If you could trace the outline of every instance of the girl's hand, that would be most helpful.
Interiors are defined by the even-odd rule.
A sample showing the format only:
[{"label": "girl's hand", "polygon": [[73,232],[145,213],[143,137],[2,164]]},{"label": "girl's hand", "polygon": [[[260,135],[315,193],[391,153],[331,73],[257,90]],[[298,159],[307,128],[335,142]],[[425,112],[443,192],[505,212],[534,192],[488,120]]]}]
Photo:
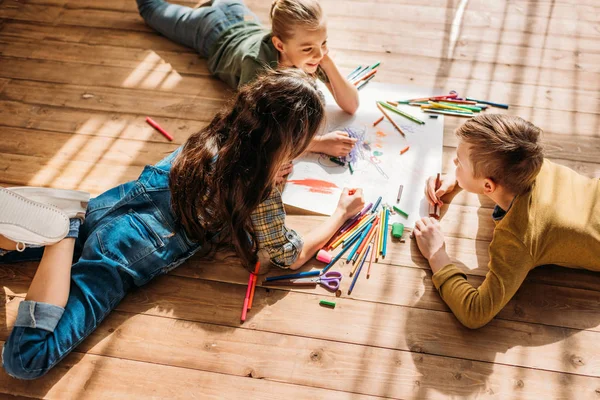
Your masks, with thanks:
[{"label": "girl's hand", "polygon": [[354,216],[364,208],[365,203],[362,189],[354,189],[344,188],[340,196],[336,210],[336,212],[341,213],[344,221]]},{"label": "girl's hand", "polygon": [[425,190],[424,190],[426,198],[430,205],[438,204],[440,206],[444,205],[440,198],[447,193],[452,192],[455,188],[457,182],[455,176],[447,174],[441,177],[440,182],[440,187],[436,190],[435,188],[436,176],[432,176],[427,179],[426,183]]},{"label": "girl's hand", "polygon": [[293,168],[293,166],[292,162],[290,162],[282,165],[279,169],[276,176],[275,183],[278,185],[284,182],[287,176],[288,175],[292,172]]},{"label": "girl's hand", "polygon": [[318,151],[334,157],[344,157],[348,156],[357,140],[354,138],[350,138],[347,132],[339,131],[334,131],[323,135],[318,138]]}]

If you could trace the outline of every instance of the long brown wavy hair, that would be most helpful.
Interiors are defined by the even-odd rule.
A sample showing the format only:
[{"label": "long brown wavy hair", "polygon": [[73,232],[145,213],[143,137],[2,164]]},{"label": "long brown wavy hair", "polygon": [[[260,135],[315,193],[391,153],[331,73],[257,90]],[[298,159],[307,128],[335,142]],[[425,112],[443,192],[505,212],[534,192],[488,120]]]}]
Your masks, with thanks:
[{"label": "long brown wavy hair", "polygon": [[226,108],[215,116],[208,126],[190,137],[173,163],[170,174],[172,208],[179,222],[190,237],[201,243],[206,243],[208,236],[220,231],[230,240],[245,267],[251,269],[257,260],[258,244],[249,215],[265,200],[273,189],[277,171],[283,163],[297,157],[304,152],[325,120],[324,101],[313,79],[299,69],[269,71],[242,88]]}]

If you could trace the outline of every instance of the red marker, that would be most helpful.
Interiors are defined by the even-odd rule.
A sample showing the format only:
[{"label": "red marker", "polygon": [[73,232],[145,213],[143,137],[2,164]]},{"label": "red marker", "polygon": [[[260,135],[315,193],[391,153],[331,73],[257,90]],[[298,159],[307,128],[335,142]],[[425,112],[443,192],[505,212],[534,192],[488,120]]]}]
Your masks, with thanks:
[{"label": "red marker", "polygon": [[146,117],[146,122],[161,133],[164,137],[165,136],[168,140],[173,141],[173,137],[167,132],[157,123],[151,118],[150,117]]}]

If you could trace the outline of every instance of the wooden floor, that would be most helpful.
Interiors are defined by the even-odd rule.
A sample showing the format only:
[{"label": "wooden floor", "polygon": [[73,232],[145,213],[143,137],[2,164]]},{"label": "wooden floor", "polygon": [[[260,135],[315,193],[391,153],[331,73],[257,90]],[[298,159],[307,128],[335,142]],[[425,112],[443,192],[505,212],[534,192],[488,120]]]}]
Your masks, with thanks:
[{"label": "wooden floor", "polygon": [[[240,326],[239,317],[248,275],[230,254],[220,254],[215,262],[196,259],[128,296],[95,332],[49,374],[35,383],[16,381],[0,371],[0,397],[76,399],[98,398],[331,399],[395,398],[600,399],[600,274],[551,267],[535,270],[518,293],[494,321],[478,332],[460,326],[433,288],[430,270],[413,243],[394,245],[385,261],[374,266],[370,280],[361,279],[352,295],[335,299],[325,290],[269,290],[257,287],[255,304],[246,323]],[[35,185],[86,190],[95,194],[138,176],[144,165],[158,161],[206,123],[232,93],[207,72],[206,63],[193,52],[153,33],[138,16],[134,0],[0,0],[0,185]],[[321,0],[329,16],[329,41],[334,59],[345,73],[359,65],[382,61],[377,81],[458,91],[473,96],[511,104],[509,113],[525,117],[544,129],[547,157],[589,176],[600,177],[600,3],[596,0]],[[486,274],[487,249],[493,230],[490,201],[461,192],[444,211],[443,225],[449,252],[468,273],[470,281],[478,285]],[[0,267],[0,345],[6,339],[37,265],[31,263]],[[462,120],[446,118],[443,169],[449,170],[456,143],[452,131]],[[153,116],[177,138],[171,144],[144,123],[145,116]],[[303,232],[322,221],[320,217],[289,216],[290,224]],[[266,22],[270,0],[248,0],[249,6]],[[320,298],[337,301],[335,310],[318,307]]]}]

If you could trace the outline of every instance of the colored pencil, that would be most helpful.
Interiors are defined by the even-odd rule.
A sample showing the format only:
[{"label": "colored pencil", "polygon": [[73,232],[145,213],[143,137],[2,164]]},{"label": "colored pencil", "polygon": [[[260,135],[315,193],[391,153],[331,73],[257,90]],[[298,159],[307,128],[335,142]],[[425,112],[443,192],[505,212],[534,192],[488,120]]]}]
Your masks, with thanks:
[{"label": "colored pencil", "polygon": [[250,295],[250,297],[248,305],[248,310],[250,310],[252,306],[258,276],[257,275],[259,271],[260,267],[260,261],[257,261],[256,265],[255,266],[254,274],[252,276],[253,278],[252,283],[252,287]]},{"label": "colored pencil", "polygon": [[440,108],[453,110],[460,111],[472,111],[474,110],[469,110],[460,106],[456,105],[445,104],[441,102],[431,101],[429,101],[428,104],[436,108]]},{"label": "colored pencil", "polygon": [[158,131],[170,141],[173,141],[173,137],[167,132],[156,122],[151,118],[150,117],[146,117],[146,122]]},{"label": "colored pencil", "polygon": [[348,242],[349,241],[356,236],[360,234],[367,224],[373,221],[375,217],[374,215],[367,216],[367,214],[364,219],[362,219],[360,223],[353,229],[345,232],[343,236],[336,240],[331,247],[334,249],[344,242]]},{"label": "colored pencil", "polygon": [[263,281],[268,282],[286,279],[293,279],[309,277],[316,276],[320,275],[321,271],[317,270],[313,270],[315,271],[298,272],[300,273],[282,275],[278,276],[267,277],[267,278]]},{"label": "colored pencil", "polygon": [[[371,258],[369,258],[369,267],[367,270],[367,278],[368,280],[371,276],[371,265],[373,262],[373,254],[376,252],[372,251],[371,254]],[[374,246],[377,241],[377,235],[379,235],[379,233],[377,232],[375,232],[375,236],[373,238],[373,242],[371,242],[371,246]]]},{"label": "colored pencil", "polygon": [[377,103],[384,107],[391,111],[392,111],[410,120],[419,124],[425,124],[425,122],[412,115],[401,110],[386,103],[380,101]]},{"label": "colored pencil", "polygon": [[498,103],[488,101],[480,100],[479,100],[472,98],[467,97],[466,100],[470,101],[474,101],[478,103],[485,104],[495,107],[499,108],[508,109],[510,105],[506,104]]},{"label": "colored pencil", "polygon": [[450,115],[464,117],[471,117],[475,115],[473,113],[467,114],[469,113],[464,113],[452,111],[445,111],[441,109],[424,109],[423,111],[426,113],[442,114],[446,115]]},{"label": "colored pencil", "polygon": [[348,165],[350,173],[353,174],[354,172],[353,168],[350,162],[348,162]]},{"label": "colored pencil", "polygon": [[379,196],[372,210],[373,213],[375,213],[382,199],[382,196]]},{"label": "colored pencil", "polygon": [[357,86],[357,90],[359,90],[371,81],[375,76],[374,74],[367,79],[363,81]]},{"label": "colored pencil", "polygon": [[397,107],[399,103],[395,101],[387,101],[385,102],[393,106]]},{"label": "colored pencil", "polygon": [[355,79],[366,71],[369,70],[369,66],[368,65],[364,67],[357,72],[353,74],[354,75],[348,77],[348,80],[351,81]]},{"label": "colored pencil", "polygon": [[363,241],[370,231],[373,224],[372,223],[368,225],[366,229],[364,229],[354,247],[351,251],[347,258],[347,262],[349,262],[354,256],[358,251]]},{"label": "colored pencil", "polygon": [[461,109],[452,109],[439,105],[434,105],[429,104],[425,105],[421,105],[421,108],[423,111],[428,110],[437,111],[450,112],[460,114],[469,115],[473,115],[473,113],[471,110]]},{"label": "colored pencil", "polygon": [[386,255],[388,234],[389,228],[388,230],[389,220],[389,209],[386,208],[385,222],[384,225],[384,236],[382,252],[382,258],[385,258]]},{"label": "colored pencil", "polygon": [[408,151],[410,147],[411,146],[407,146],[400,151],[400,155],[402,155]]},{"label": "colored pencil", "polygon": [[387,113],[381,105],[377,101],[377,106],[384,116],[394,127],[394,128],[404,136],[406,136],[404,132],[402,130],[393,120]]},{"label": "colored pencil", "polygon": [[343,242],[343,247],[344,247],[356,236],[360,236],[367,227],[369,225],[374,221],[375,217],[375,215],[371,215],[373,216],[369,217],[366,223],[359,227],[353,232],[345,239],[341,242]]},{"label": "colored pencil", "polygon": [[358,266],[364,258],[368,247],[370,247],[370,244],[377,230],[378,229],[375,229],[371,231],[371,232],[367,237],[364,248],[360,251],[358,257],[355,258],[354,262],[354,266],[350,274],[351,277],[355,272]]},{"label": "colored pencil", "polygon": [[[362,267],[366,258],[366,257],[364,258],[360,264],[360,266],[355,274],[350,287],[348,291],[348,295],[350,295],[354,287],[362,269]],[[367,252],[367,257],[370,250],[371,250],[371,246],[369,246]]]},{"label": "colored pencil", "polygon": [[355,86],[359,84],[361,82],[369,78],[375,74],[376,74],[378,70],[377,69],[373,69],[363,76],[355,80],[353,83]]},{"label": "colored pencil", "polygon": [[[441,175],[440,173],[437,173],[435,184],[435,186],[434,188],[436,192],[439,188],[441,184],[441,179],[440,181]],[[437,203],[435,203],[434,206],[434,213],[436,218],[438,218],[439,212],[439,207]]]},{"label": "colored pencil", "polygon": [[[332,260],[322,271],[321,269],[320,275],[322,275],[326,273],[343,255],[350,247],[351,246],[348,246],[340,251]],[[356,237],[355,240],[358,240],[358,237]]]},{"label": "colored pencil", "polygon": [[354,256],[352,262],[355,263],[357,258],[360,258],[365,248],[372,238],[373,234],[376,230],[377,227],[380,222],[378,218],[376,218],[373,223],[365,237],[362,240],[357,252],[359,257]]},{"label": "colored pencil", "polygon": [[376,120],[373,124],[373,126],[377,126],[384,118],[384,116],[381,116],[380,118]]},{"label": "colored pencil", "polygon": [[363,67],[359,65],[358,67],[354,69],[351,73],[348,74],[347,78],[348,80],[351,79],[352,76],[362,68]]}]

